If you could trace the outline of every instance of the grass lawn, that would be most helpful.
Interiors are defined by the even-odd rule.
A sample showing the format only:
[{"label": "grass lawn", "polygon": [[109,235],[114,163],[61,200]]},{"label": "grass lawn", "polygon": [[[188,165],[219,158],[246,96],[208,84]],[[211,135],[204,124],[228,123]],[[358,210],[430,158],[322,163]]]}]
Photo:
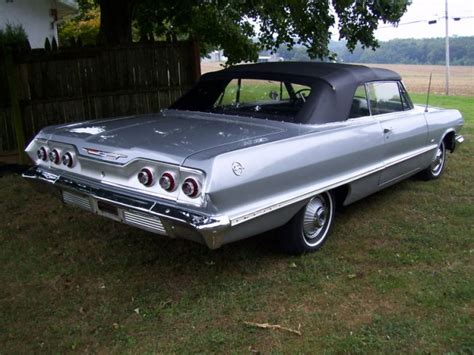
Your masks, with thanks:
[{"label": "grass lawn", "polygon": [[[323,249],[316,253],[298,257],[283,256],[271,247],[269,235],[259,236],[212,251],[191,242],[166,239],[65,206],[48,195],[37,193],[18,176],[0,177],[0,353],[61,352],[271,352],[436,352],[474,352],[474,99],[470,97],[451,97],[433,96],[430,104],[461,109],[467,122],[463,132],[466,142],[456,153],[448,157],[447,171],[439,181],[427,182],[411,179],[365,199],[340,211],[332,235]],[[282,330],[261,329],[245,325],[245,321],[275,324],[301,330],[302,336]],[[424,102],[424,95],[414,95],[414,102]]]}]

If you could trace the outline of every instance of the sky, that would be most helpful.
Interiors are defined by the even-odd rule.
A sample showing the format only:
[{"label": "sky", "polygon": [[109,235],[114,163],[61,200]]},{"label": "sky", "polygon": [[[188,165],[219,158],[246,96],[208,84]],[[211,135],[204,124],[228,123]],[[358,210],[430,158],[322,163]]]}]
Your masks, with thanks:
[{"label": "sky", "polygon": [[[378,30],[375,33],[376,38],[381,41],[385,41],[397,38],[420,38],[445,37],[445,23],[444,19],[445,9],[445,0],[412,0],[412,4],[408,8],[407,12],[402,17],[399,26],[395,28],[390,25],[381,23]],[[474,0],[448,0],[448,27],[450,36],[474,36]],[[454,21],[452,17],[471,17],[469,18],[464,18],[458,21]],[[437,23],[429,25],[427,21],[437,19]],[[408,24],[403,24],[411,21],[423,21],[418,23]]]}]

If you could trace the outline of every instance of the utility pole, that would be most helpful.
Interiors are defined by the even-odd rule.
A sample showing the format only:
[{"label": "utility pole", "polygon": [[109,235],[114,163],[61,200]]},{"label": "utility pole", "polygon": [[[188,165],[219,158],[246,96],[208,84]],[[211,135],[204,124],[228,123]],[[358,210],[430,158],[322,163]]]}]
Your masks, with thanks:
[{"label": "utility pole", "polygon": [[450,66],[450,58],[449,45],[448,16],[448,0],[445,0],[445,66],[446,64],[445,73],[445,87],[446,95],[449,95],[449,88]]}]

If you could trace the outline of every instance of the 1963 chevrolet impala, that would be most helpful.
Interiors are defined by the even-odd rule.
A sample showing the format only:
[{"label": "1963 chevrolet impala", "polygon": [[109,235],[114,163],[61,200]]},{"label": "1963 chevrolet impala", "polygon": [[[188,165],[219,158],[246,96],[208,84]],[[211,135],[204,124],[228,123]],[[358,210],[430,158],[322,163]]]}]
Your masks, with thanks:
[{"label": "1963 chevrolet impala", "polygon": [[156,114],[92,121],[48,127],[42,130],[25,150],[36,164],[23,176],[54,187],[64,202],[106,217],[159,234],[202,242],[212,248],[279,227],[282,244],[290,254],[318,250],[327,238],[333,223],[336,203],[346,205],[415,174],[431,179],[439,178],[444,170],[447,150],[452,152],[463,139],[458,133],[464,122],[459,111],[414,106],[398,75],[392,71],[345,64],[281,62],[243,65],[203,75],[197,85],[166,110]]}]

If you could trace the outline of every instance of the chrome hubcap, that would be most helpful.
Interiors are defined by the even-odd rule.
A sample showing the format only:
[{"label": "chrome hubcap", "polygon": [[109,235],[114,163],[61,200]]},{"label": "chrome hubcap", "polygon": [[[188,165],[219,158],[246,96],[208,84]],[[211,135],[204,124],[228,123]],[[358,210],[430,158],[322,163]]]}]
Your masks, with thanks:
[{"label": "chrome hubcap", "polygon": [[307,205],[304,213],[303,228],[303,235],[307,244],[313,246],[319,244],[323,240],[326,233],[330,218],[331,210],[330,201],[322,195],[318,195],[311,200]]},{"label": "chrome hubcap", "polygon": [[325,224],[327,213],[327,209],[323,206],[321,207],[319,207],[316,212],[314,218],[314,226],[317,228],[321,228]]},{"label": "chrome hubcap", "polygon": [[438,149],[434,158],[431,165],[431,170],[432,174],[436,176],[439,175],[442,169],[444,164],[445,154],[445,150],[444,143],[442,143],[438,148]]}]

